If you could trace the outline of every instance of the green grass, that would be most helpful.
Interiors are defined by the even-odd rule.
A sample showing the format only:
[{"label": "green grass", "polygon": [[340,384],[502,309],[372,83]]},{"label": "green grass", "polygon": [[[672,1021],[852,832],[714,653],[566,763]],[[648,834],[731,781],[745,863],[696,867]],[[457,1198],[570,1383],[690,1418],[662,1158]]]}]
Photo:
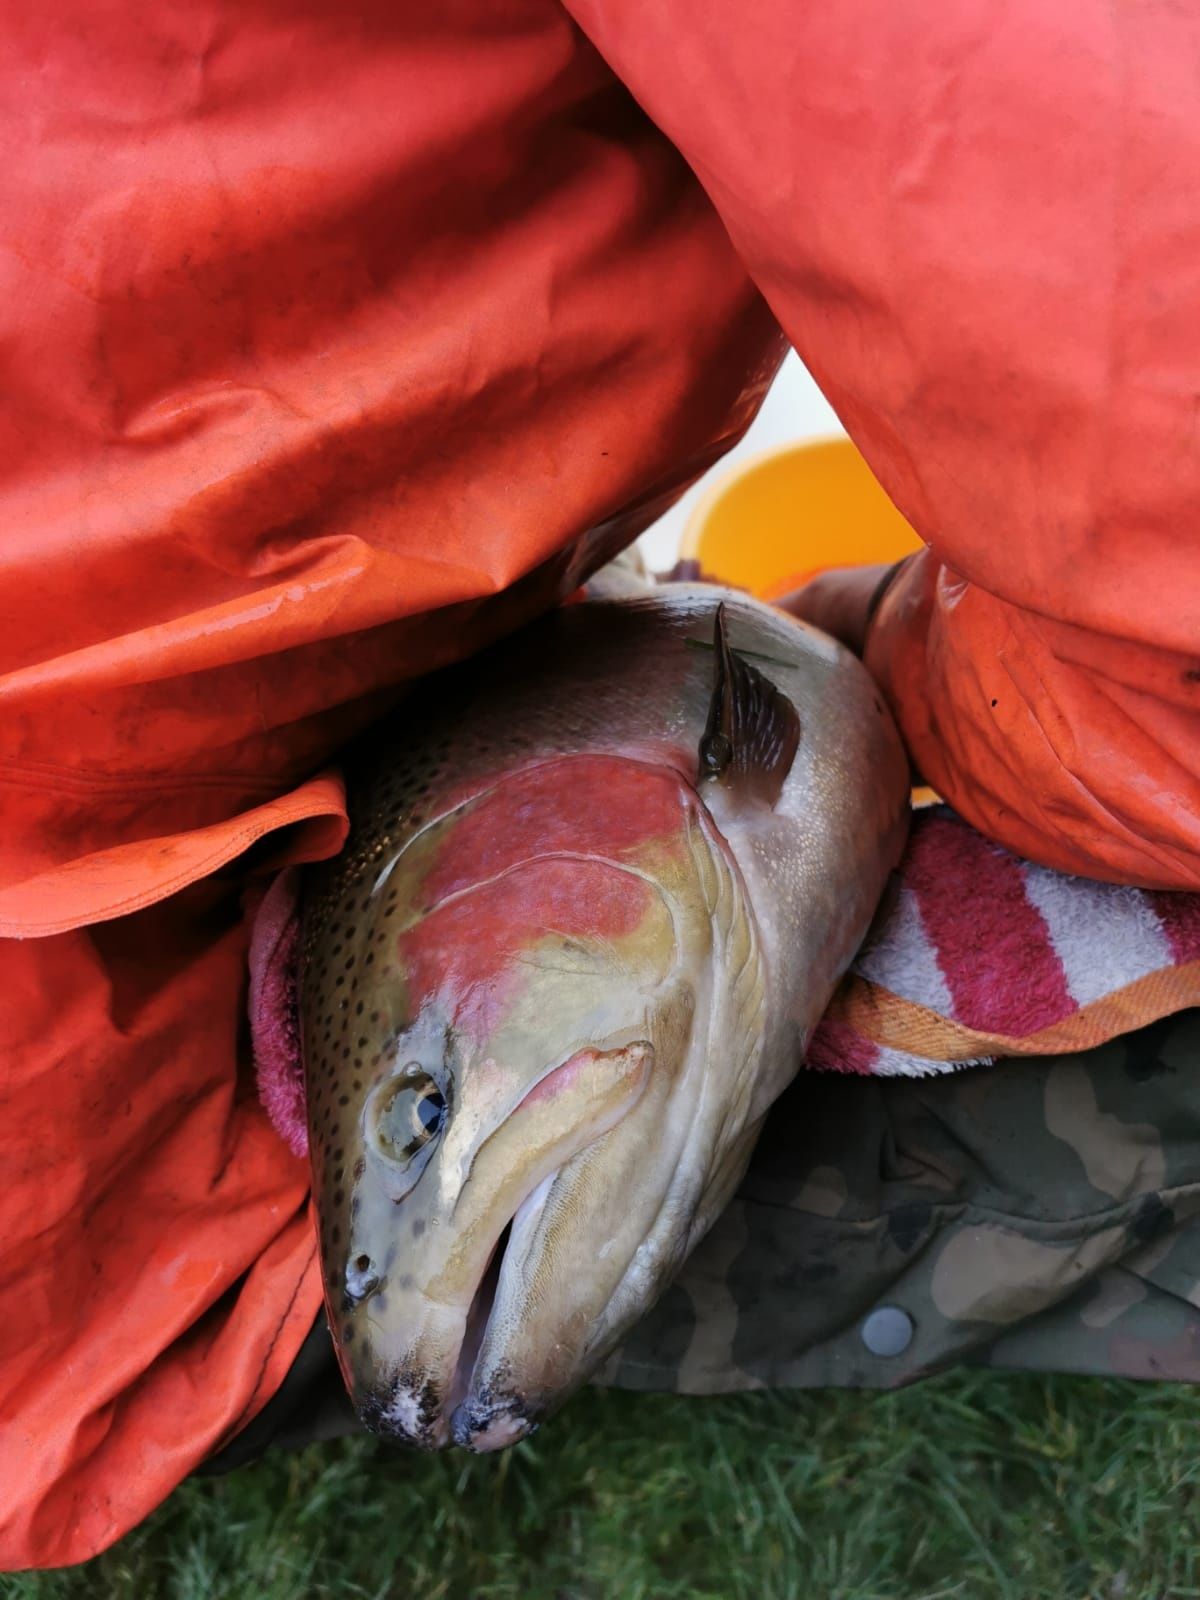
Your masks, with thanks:
[{"label": "green grass", "polygon": [[3,1600],[290,1600],[310,1596],[410,1600],[656,1600],[687,1596],[702,1600],[868,1600],[1012,1597],[1016,1600],[1177,1600],[1200,1595],[1197,1482],[1200,1471],[1200,1390],[967,1372],[888,1396],[846,1393],[740,1396],[709,1400],[587,1392],[532,1440],[499,1457],[413,1456],[358,1439],[273,1457],[222,1479],[191,1482],[115,1549],[83,1568],[0,1579]]}]

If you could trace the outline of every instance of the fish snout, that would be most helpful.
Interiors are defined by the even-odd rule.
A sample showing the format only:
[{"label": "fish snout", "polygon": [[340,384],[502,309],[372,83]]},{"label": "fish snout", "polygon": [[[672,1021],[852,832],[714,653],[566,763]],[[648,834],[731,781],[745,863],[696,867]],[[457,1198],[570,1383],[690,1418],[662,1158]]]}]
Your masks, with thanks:
[{"label": "fish snout", "polygon": [[368,1430],[392,1443],[430,1451],[440,1450],[450,1444],[450,1430],[439,1392],[431,1383],[398,1374],[386,1387],[369,1390],[356,1406],[360,1420]]}]

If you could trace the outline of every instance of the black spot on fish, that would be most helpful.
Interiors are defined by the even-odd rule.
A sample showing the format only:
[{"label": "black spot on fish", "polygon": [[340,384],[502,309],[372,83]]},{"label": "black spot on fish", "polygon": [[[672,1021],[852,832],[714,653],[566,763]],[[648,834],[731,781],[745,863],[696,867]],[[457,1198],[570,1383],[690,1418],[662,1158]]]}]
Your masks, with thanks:
[{"label": "black spot on fish", "polygon": [[426,1223],[424,1219],[414,1219],[411,1230],[413,1238],[418,1238],[422,1236],[426,1229]]}]

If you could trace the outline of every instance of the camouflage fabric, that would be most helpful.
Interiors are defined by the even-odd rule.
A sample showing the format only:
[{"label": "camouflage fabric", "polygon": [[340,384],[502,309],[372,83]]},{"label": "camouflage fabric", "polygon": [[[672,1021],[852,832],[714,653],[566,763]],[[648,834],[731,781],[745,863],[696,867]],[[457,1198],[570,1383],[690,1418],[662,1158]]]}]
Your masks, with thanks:
[{"label": "camouflage fabric", "polygon": [[[1192,1010],[1078,1056],[1012,1060],[935,1079],[846,1079],[804,1072],[775,1107],[739,1196],[605,1374],[616,1385],[706,1393],[747,1387],[898,1386],[964,1361],[1019,1369],[1200,1380],[1200,1012]],[[864,1340],[869,1316],[883,1306],[897,1308],[912,1338],[894,1355],[873,1355]]]},{"label": "camouflage fabric", "polygon": [[[742,1189],[672,1287],[608,1365],[600,1381],[631,1389],[711,1393],[760,1387],[897,1387],[963,1362],[1018,1369],[1200,1381],[1200,1011],[1189,1011],[1080,1055],[1019,1059],[929,1079],[848,1078],[803,1071],[772,1111]],[[275,1445],[356,1429],[321,1318],[291,1376],[271,1406],[208,1469],[223,1470]]]}]

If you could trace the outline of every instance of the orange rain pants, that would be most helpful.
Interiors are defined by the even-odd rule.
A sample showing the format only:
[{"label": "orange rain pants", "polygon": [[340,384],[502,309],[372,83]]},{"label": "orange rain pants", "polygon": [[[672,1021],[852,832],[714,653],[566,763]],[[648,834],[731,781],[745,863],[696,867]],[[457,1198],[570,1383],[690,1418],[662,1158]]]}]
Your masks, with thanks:
[{"label": "orange rain pants", "polygon": [[534,0],[462,0],[427,8],[364,0],[183,0],[148,10],[123,0],[3,1],[0,447],[0,1568],[77,1562],[115,1540],[268,1400],[320,1305],[304,1169],[272,1134],[246,1076],[244,887],[255,873],[336,850],[345,818],[331,751],[383,709],[398,683],[481,644],[562,595],[641,530],[748,422],[790,336],[886,486],[931,547],[888,594],[869,649],[925,775],[975,823],[1052,865],[1148,884],[1200,888],[1200,327],[1194,285],[1200,250],[1200,17],[1165,0],[1115,8],[1098,0],[847,0],[835,7],[760,0]]}]

